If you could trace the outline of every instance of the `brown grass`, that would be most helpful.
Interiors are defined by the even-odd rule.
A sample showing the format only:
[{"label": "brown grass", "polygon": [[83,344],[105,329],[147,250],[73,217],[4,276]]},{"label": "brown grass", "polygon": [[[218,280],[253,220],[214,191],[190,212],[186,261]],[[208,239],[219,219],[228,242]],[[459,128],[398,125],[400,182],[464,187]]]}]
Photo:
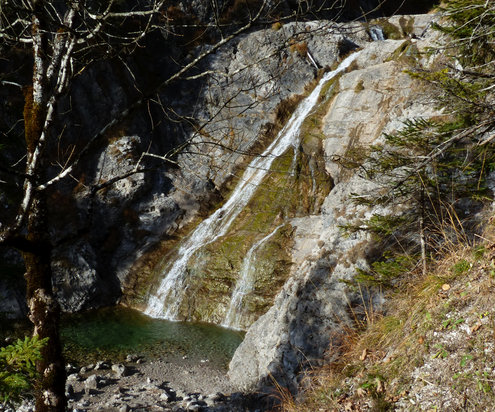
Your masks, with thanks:
[{"label": "brown grass", "polygon": [[[356,329],[343,328],[339,337],[328,351],[329,359],[325,366],[309,374],[306,378],[306,388],[298,398],[285,397],[282,408],[286,412],[391,410],[402,402],[410,406],[408,399],[410,392],[424,397],[423,403],[433,402],[425,389],[426,382],[414,377],[413,371],[422,370],[423,365],[428,364],[430,374],[426,379],[438,393],[444,393],[444,398],[437,400],[473,410],[489,410],[495,398],[495,380],[490,376],[485,376],[486,365],[495,362],[495,354],[486,354],[486,342],[495,342],[495,315],[486,310],[495,306],[495,228],[491,224],[483,235],[484,241],[478,244],[469,244],[465,238],[463,243],[446,242],[443,258],[431,263],[427,274],[423,275],[419,268],[407,275],[394,290],[388,292],[386,308],[379,314],[368,308],[365,317],[356,318]],[[458,325],[465,324],[471,328],[471,335],[458,332]],[[451,345],[445,344],[444,338],[451,335],[457,338]]]},{"label": "brown grass", "polygon": [[302,58],[306,57],[308,51],[308,47],[307,42],[303,41],[304,42],[298,42],[290,45],[289,48],[290,52],[295,53],[296,53]]}]

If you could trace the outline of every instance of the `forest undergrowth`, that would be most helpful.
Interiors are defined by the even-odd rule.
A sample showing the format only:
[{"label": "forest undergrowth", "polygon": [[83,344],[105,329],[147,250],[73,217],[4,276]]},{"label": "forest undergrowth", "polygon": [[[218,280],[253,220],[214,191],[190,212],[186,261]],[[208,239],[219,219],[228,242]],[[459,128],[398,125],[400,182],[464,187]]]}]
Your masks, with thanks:
[{"label": "forest undergrowth", "polygon": [[392,290],[386,292],[386,305],[378,310],[367,304],[362,307],[365,316],[355,316],[355,328],[344,328],[334,340],[335,344],[327,350],[330,358],[339,353],[338,359],[308,373],[303,383],[303,394],[296,400],[287,394],[283,396],[283,410],[292,412],[317,411],[372,411],[405,410],[447,411],[460,410],[492,410],[495,398],[495,290],[495,227],[492,222],[475,244],[452,244],[442,258],[433,263],[425,275],[420,266],[407,273]]}]

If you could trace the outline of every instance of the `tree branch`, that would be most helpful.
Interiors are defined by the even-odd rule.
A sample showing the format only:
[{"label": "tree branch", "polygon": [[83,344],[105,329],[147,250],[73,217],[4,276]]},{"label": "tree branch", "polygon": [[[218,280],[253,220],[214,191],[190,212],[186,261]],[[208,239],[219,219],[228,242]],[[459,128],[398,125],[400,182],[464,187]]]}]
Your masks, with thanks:
[{"label": "tree branch", "polygon": [[222,39],[213,46],[201,54],[157,86],[153,92],[148,94],[137,100],[119,113],[119,115],[110,121],[88,141],[75,158],[72,164],[62,171],[56,176],[44,183],[37,186],[36,190],[40,191],[45,189],[69,175],[79,163],[82,157],[89,151],[90,147],[109,130],[123,120],[134,110],[141,106],[149,100],[156,91],[164,88],[179,78],[185,73],[193,68],[200,62],[236,37],[250,29],[253,25],[260,17],[266,6],[268,0],[264,0],[258,11],[252,20],[229,36]]}]

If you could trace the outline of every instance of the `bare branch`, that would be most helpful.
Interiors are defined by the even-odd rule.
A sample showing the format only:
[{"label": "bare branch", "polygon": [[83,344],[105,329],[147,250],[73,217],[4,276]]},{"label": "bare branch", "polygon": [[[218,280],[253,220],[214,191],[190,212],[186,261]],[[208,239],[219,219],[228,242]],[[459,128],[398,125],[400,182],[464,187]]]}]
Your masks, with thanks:
[{"label": "bare branch", "polygon": [[5,85],[9,85],[17,87],[21,89],[22,89],[23,86],[20,84],[15,82],[7,81],[3,80],[5,81],[0,81],[0,84]]},{"label": "bare branch", "polygon": [[[102,137],[106,132],[126,118],[132,111],[139,107],[152,98],[152,94],[148,94],[142,98],[137,100],[130,105],[117,116],[109,122],[89,140],[76,157],[71,165],[57,175],[46,182],[37,186],[36,190],[40,191],[45,189],[69,175],[79,163],[81,159],[98,139]],[[174,74],[158,85],[153,93],[157,90],[164,88],[179,78],[185,73],[195,67],[200,62],[236,37],[250,29],[253,25],[260,17],[267,4],[268,0],[264,0],[253,19],[230,35],[224,38],[207,50],[202,53],[188,64],[184,66]]]}]

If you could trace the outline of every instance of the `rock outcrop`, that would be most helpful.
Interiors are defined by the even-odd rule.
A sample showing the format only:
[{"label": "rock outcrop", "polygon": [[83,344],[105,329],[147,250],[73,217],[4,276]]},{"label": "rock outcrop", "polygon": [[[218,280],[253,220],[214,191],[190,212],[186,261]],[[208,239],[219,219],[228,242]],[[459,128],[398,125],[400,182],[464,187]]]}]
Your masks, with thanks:
[{"label": "rock outcrop", "polygon": [[[243,389],[253,389],[262,382],[270,384],[275,381],[292,389],[296,387],[299,372],[329,351],[331,357],[332,343],[338,344],[338,332],[343,326],[352,324],[352,311],[354,307],[365,304],[360,299],[367,299],[348,288],[346,282],[352,280],[358,268],[365,269],[376,251],[374,241],[363,233],[345,234],[341,227],[378,212],[378,209],[355,205],[351,199],[353,193],[362,193],[372,189],[367,182],[331,160],[353,148],[366,147],[379,140],[383,133],[398,130],[406,119],[437,115],[429,100],[428,93],[403,72],[407,59],[412,58],[427,64],[418,52],[431,45],[435,35],[426,30],[434,16],[415,16],[411,34],[418,39],[387,40],[366,44],[349,72],[338,78],[338,85],[322,115],[318,130],[325,152],[326,168],[336,184],[325,200],[319,214],[292,219],[291,223],[296,228],[292,255],[293,265],[290,278],[276,297],[274,305],[251,326],[231,362],[229,375],[234,383]],[[379,306],[380,296],[374,296],[374,306]],[[398,16],[392,24],[406,18]]]}]

